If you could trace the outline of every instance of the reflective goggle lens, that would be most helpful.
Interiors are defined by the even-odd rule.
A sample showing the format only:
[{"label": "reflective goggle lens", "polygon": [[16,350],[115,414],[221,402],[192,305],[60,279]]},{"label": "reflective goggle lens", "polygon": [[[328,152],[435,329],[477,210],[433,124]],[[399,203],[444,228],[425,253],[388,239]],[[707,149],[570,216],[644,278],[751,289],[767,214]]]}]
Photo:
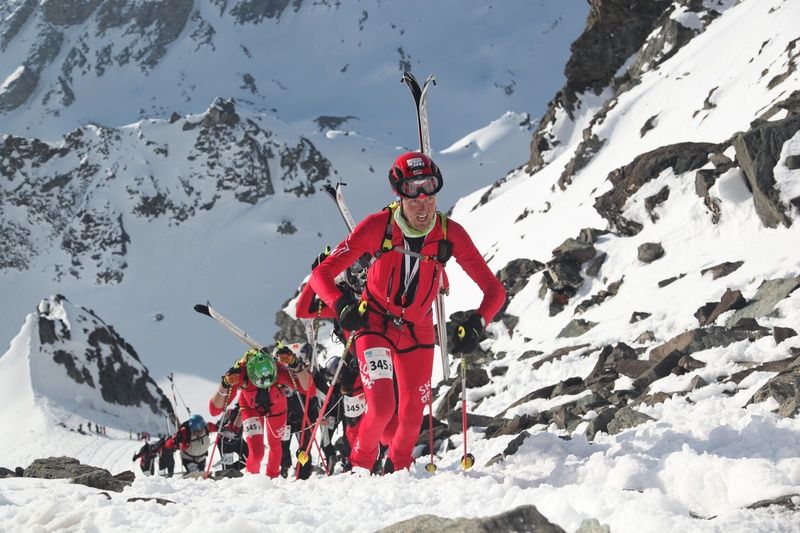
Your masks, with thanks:
[{"label": "reflective goggle lens", "polygon": [[414,177],[404,179],[399,182],[398,191],[401,195],[410,198],[415,198],[422,194],[429,196],[436,194],[441,188],[441,181],[437,176],[431,175],[426,176]]}]

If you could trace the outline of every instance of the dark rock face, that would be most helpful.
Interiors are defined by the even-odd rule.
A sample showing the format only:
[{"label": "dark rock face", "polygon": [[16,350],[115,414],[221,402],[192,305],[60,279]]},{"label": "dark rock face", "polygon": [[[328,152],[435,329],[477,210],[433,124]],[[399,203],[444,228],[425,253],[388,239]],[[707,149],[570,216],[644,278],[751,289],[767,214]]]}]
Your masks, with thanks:
[{"label": "dark rock face", "polygon": [[726,324],[727,327],[735,327],[744,319],[749,318],[756,319],[766,315],[772,311],[778,303],[790,294],[800,286],[800,277],[794,278],[776,279],[764,281],[749,304],[735,312],[728,320]]},{"label": "dark rock face", "polygon": [[707,303],[696,312],[694,316],[699,319],[698,321],[701,326],[713,323],[719,315],[727,311],[732,310],[740,309],[745,306],[747,302],[738,290],[733,291],[729,289],[723,294],[720,302],[711,302]]},{"label": "dark rock face", "polygon": [[544,268],[544,265],[538,261],[525,258],[519,258],[511,261],[504,267],[495,274],[503,285],[506,290],[506,302],[497,314],[502,316],[513,297],[526,286],[530,277]]},{"label": "dark rock face", "polygon": [[775,228],[780,224],[791,226],[791,220],[786,213],[787,208],[780,200],[774,177],[773,170],[778,161],[783,144],[800,129],[800,115],[765,124],[734,136],[732,142],[736,150],[737,159],[747,179],[753,194],[756,211],[765,227]]},{"label": "dark rock face", "polygon": [[716,326],[703,328],[687,331],[671,339],[667,342],[651,350],[650,359],[653,365],[634,380],[634,388],[641,390],[654,381],[668,375],[678,364],[682,357],[701,350],[728,345],[749,338],[749,333],[745,331],[738,331]]},{"label": "dark rock face", "polygon": [[495,516],[484,518],[467,519],[463,518],[457,519],[442,518],[434,515],[423,515],[377,530],[382,533],[484,533],[502,531],[534,531],[538,533],[564,533],[563,529],[547,520],[533,505],[525,505]]},{"label": "dark rock face", "polygon": [[[560,110],[565,111],[572,119],[579,94],[590,90],[596,93],[611,84],[614,76],[626,60],[641,48],[659,18],[671,2],[667,0],[644,1],[640,0],[590,0],[591,9],[584,32],[571,46],[571,56],[565,68],[566,84],[548,105],[548,109],[540,121],[531,143],[531,157],[527,167],[529,172],[535,172],[545,164],[544,154],[555,146],[557,142],[550,130]],[[586,163],[602,145],[603,141],[589,132],[584,132],[584,144],[561,179],[566,183],[574,173]]]},{"label": "dark rock face", "polygon": [[573,319],[558,333],[557,337],[577,337],[582,335],[597,325],[597,323],[580,319]]},{"label": "dark rock face", "polygon": [[639,425],[646,422],[654,420],[652,417],[640,412],[629,406],[625,406],[617,411],[614,415],[613,419],[608,423],[607,428],[609,434],[616,434],[622,431]]},{"label": "dark rock face", "polygon": [[[0,48],[5,49],[12,43],[25,23],[35,22],[38,32],[35,38],[19,44],[27,49],[23,72],[0,98],[0,112],[13,110],[26,103],[35,94],[41,95],[40,103],[54,110],[72,105],[75,97],[72,87],[73,78],[92,71],[101,77],[111,65],[121,66],[133,61],[144,71],[153,68],[166,53],[168,46],[181,35],[194,8],[195,0],[155,0],[147,2],[126,2],[118,0],[52,0],[41,2],[26,0],[12,15],[0,40]],[[48,86],[40,87],[41,72],[62,57],[60,68],[61,75]],[[102,41],[108,29],[116,29],[127,35],[139,36],[132,42],[121,43]],[[62,55],[62,47],[65,41],[64,32],[71,31],[74,45]],[[82,24],[88,30],[77,35],[73,28]],[[202,41],[202,35],[191,35],[196,42]],[[92,48],[94,42],[103,42],[102,47]],[[92,16],[97,25],[89,24]]]},{"label": "dark rock face", "polygon": [[773,328],[773,335],[777,345],[785,340],[792,337],[796,336],[797,332],[792,328],[782,327],[777,326]]},{"label": "dark rock face", "polygon": [[24,472],[24,477],[50,479],[71,479],[73,483],[80,484],[95,488],[117,492],[122,492],[125,487],[130,485],[131,483],[116,478],[104,469],[82,464],[76,459],[68,457],[51,457],[42,459],[36,459]]},{"label": "dark rock face", "polygon": [[576,306],[575,313],[577,314],[585,312],[589,308],[602,304],[603,302],[617,294],[625,278],[621,278],[621,279],[609,284],[607,288],[598,292],[587,299],[581,302]]},{"label": "dark rock face", "polygon": [[581,271],[583,264],[594,259],[597,253],[594,244],[598,236],[604,232],[590,228],[584,228],[580,233],[577,239],[570,238],[553,250],[553,258],[546,264],[542,281],[543,285],[539,296],[544,299],[547,289],[553,292],[549,312],[552,317],[563,310],[570,298],[576,294],[578,290],[583,284],[583,277]]},{"label": "dark rock face", "polygon": [[664,256],[665,252],[661,244],[659,243],[643,243],[638,248],[638,254],[637,256],[639,260],[646,263],[650,263]]},{"label": "dark rock face", "polygon": [[797,415],[800,411],[800,367],[794,362],[789,368],[771,379],[756,392],[748,403],[760,403],[772,397],[779,405],[777,412],[781,417],[792,417]]},{"label": "dark rock face", "polygon": [[701,275],[704,275],[710,271],[713,280],[729,275],[740,268],[744,263],[744,261],[738,261],[734,262],[726,262],[701,270]]},{"label": "dark rock face", "polygon": [[623,235],[630,236],[637,234],[642,228],[641,223],[626,219],[622,215],[626,201],[646,183],[654,179],[665,169],[673,168],[676,175],[700,168],[708,162],[709,154],[717,150],[717,145],[706,143],[679,143],[679,144],[664,146],[638,156],[629,164],[611,172],[607,178],[614,184],[612,189],[596,199],[594,207],[609,222],[611,227]]},{"label": "dark rock face", "polygon": [[[50,266],[56,281],[68,276],[81,279],[92,278],[98,284],[116,284],[122,281],[128,267],[127,256],[133,244],[127,229],[132,217],[150,220],[161,218],[174,227],[210,209],[223,197],[252,204],[279,191],[300,196],[312,194],[318,183],[329,179],[333,172],[332,166],[308,139],[302,138],[286,145],[257,123],[238,114],[233,100],[218,99],[200,118],[180,118],[153,125],[183,143],[182,151],[148,138],[143,132],[137,137],[122,135],[121,130],[92,126],[75,130],[56,143],[10,136],[0,137],[0,173],[10,180],[0,191],[0,204],[15,207],[15,214],[0,212],[0,269],[28,270],[37,256],[59,249],[67,253],[69,260]],[[155,175],[157,164],[138,175],[127,168],[127,156],[132,150],[145,161],[173,158],[185,169],[185,176]],[[116,204],[104,200],[109,196],[128,198],[128,203]],[[41,227],[45,238],[39,238],[31,229]],[[291,223],[281,229],[292,232]]]},{"label": "dark rock face", "polygon": [[486,465],[487,467],[502,461],[503,459],[516,453],[524,442],[530,435],[527,431],[522,431],[519,435],[510,441],[509,443],[502,453],[497,455],[488,461]]},{"label": "dark rock face", "polygon": [[40,348],[38,353],[32,352],[31,357],[49,357],[64,369],[65,373],[77,383],[93,388],[98,388],[105,402],[125,406],[147,405],[153,413],[174,417],[172,405],[141,363],[135,349],[118,334],[112,326],[104,322],[88,309],[73,307],[65,297],[59,295],[40,303],[38,316]]},{"label": "dark rock face", "polygon": [[[228,12],[235,18],[239,24],[257,24],[266,19],[279,19],[282,14],[288,9],[290,5],[295,12],[299,9],[302,4],[303,0],[238,0]],[[227,1],[223,4],[223,10],[227,5]]]}]

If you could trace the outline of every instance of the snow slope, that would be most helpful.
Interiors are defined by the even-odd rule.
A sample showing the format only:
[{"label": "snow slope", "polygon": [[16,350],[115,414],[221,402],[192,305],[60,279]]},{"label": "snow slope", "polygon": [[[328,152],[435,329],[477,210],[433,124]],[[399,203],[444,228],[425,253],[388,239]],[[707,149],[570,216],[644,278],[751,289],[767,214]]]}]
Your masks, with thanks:
[{"label": "snow slope", "polygon": [[[0,516],[20,530],[32,527],[86,529],[195,529],[203,527],[266,530],[289,527],[301,531],[371,531],[427,512],[443,516],[486,516],[531,503],[550,520],[571,533],[590,517],[618,532],[703,531],[797,531],[800,527],[800,460],[797,453],[800,425],[797,417],[779,417],[775,400],[749,404],[754,393],[776,373],[758,370],[737,383],[730,376],[760,363],[795,357],[800,347],[799,335],[779,342],[770,334],[691,354],[705,366],[653,381],[646,391],[675,393],[662,400],[636,405],[633,410],[652,419],[612,434],[600,431],[591,442],[584,433],[597,412],[586,413],[575,428],[538,424],[524,434],[487,438],[481,428],[470,429],[467,438],[477,466],[466,472],[459,470],[461,438],[454,436],[455,450],[439,450],[435,476],[423,470],[428,458],[420,458],[410,471],[383,477],[316,476],[305,483],[254,476],[211,483],[184,480],[142,479],[111,500],[87,497],[88,491],[51,481],[0,479],[6,504],[0,507]],[[493,416],[532,391],[574,377],[586,377],[594,368],[601,347],[623,342],[639,350],[643,361],[657,345],[699,324],[692,313],[730,288],[751,299],[763,280],[799,276],[797,211],[787,205],[790,226],[764,227],[738,166],[719,174],[709,192],[720,209],[717,223],[694,189],[695,172],[664,171],[625,201],[623,215],[643,225],[638,235],[602,234],[594,246],[608,256],[596,277],[585,274],[584,283],[561,312],[550,316],[551,290],[539,295],[543,273],[535,273],[509,304],[508,312],[520,318],[511,331],[499,324],[490,326],[490,383],[467,390],[468,412]],[[716,4],[723,14],[656,70],[644,72],[639,83],[618,94],[584,95],[574,122],[562,117],[558,134],[562,142],[545,167],[534,175],[514,171],[498,186],[478,190],[458,202],[452,216],[464,224],[496,270],[517,257],[549,262],[554,248],[586,227],[605,228],[609,225],[594,208],[595,199],[612,188],[607,175],[648,150],[688,140],[722,143],[798,87],[800,74],[792,68],[800,9],[798,2],[746,0]],[[558,181],[581,140],[584,127],[606,141],[596,155],[565,184]],[[769,331],[775,326],[796,327],[800,320],[800,291],[795,291],[757,321]],[[774,174],[785,201],[793,198],[798,171],[789,169],[788,157],[799,155],[796,136],[782,145]],[[447,265],[452,287],[448,311],[474,308],[479,296],[454,265]],[[506,415],[536,414],[575,397],[563,396],[521,403]],[[579,303],[622,278],[618,292],[601,303],[575,315]],[[639,244],[660,241],[667,254],[653,263],[643,263],[636,257]],[[576,317],[598,323],[576,338],[558,337],[559,331]],[[715,280],[700,270],[727,261],[744,261],[737,271]],[[154,503],[126,503],[130,496],[160,496],[178,503],[161,507]],[[642,204],[667,185],[669,198],[649,211]],[[786,496],[789,505],[747,509],[757,501]],[[585,344],[556,361],[541,362],[557,348]],[[633,380],[622,377],[612,387],[617,391],[631,390]],[[615,105],[591,122],[607,98],[615,98]],[[64,496],[58,503],[45,502],[48,488]],[[514,440],[520,449],[494,462]],[[633,312],[650,312],[648,318],[630,323]],[[655,114],[654,127],[642,134],[642,126]],[[769,83],[779,73],[788,73],[782,84]],[[724,325],[731,314],[723,314],[716,322]],[[680,277],[664,287],[658,283],[672,277]],[[689,25],[697,20],[680,15]]]}]

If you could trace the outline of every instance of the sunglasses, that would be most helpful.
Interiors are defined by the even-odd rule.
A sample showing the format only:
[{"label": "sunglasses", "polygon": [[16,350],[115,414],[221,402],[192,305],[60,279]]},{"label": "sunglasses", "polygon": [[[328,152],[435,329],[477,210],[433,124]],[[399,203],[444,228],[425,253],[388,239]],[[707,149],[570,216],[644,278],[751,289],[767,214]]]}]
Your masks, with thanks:
[{"label": "sunglasses", "polygon": [[433,175],[425,176],[414,176],[402,179],[397,182],[395,189],[397,193],[406,198],[416,198],[421,195],[433,196],[442,188],[443,182],[440,177]]}]

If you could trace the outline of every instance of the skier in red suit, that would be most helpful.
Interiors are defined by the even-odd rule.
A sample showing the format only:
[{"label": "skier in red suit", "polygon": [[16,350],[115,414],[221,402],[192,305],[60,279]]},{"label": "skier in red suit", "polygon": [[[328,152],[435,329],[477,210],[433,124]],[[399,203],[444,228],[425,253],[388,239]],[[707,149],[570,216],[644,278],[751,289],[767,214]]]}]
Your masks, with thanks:
[{"label": "skier in red suit", "polygon": [[[401,200],[363,220],[312,273],[309,283],[314,292],[330,307],[334,308],[342,329],[356,333],[355,344],[367,407],[350,458],[354,466],[371,469],[377,456],[379,442],[389,442],[387,459],[383,466],[384,473],[409,467],[413,460],[411,453],[419,434],[425,405],[431,393],[430,377],[432,369],[435,338],[432,305],[439,289],[445,262],[452,256],[483,292],[483,298],[477,310],[456,327],[463,325],[466,335],[451,339],[452,353],[467,353],[477,348],[481,333],[505,301],[505,289],[489,268],[463,227],[436,211],[436,195],[443,183],[441,172],[428,156],[417,152],[408,152],[397,158],[389,173],[389,182]],[[358,260],[364,253],[378,257],[368,270],[366,284],[359,301],[337,287],[335,279],[338,274]],[[396,402],[394,390],[395,379],[398,397]],[[397,409],[396,424],[391,421]],[[364,313],[362,302],[368,304]]]},{"label": "skier in red suit", "polygon": [[282,438],[286,429],[287,413],[287,396],[296,390],[303,394],[309,392],[313,395],[316,391],[307,371],[302,370],[300,361],[283,361],[281,365],[273,355],[262,351],[250,350],[222,377],[221,384],[209,402],[209,410],[212,416],[218,416],[226,407],[225,397],[229,403],[235,398],[238,390],[243,432],[249,451],[245,468],[248,473],[259,473],[265,450],[264,435],[266,434],[269,450],[266,473],[271,479],[280,475],[282,452]]}]

